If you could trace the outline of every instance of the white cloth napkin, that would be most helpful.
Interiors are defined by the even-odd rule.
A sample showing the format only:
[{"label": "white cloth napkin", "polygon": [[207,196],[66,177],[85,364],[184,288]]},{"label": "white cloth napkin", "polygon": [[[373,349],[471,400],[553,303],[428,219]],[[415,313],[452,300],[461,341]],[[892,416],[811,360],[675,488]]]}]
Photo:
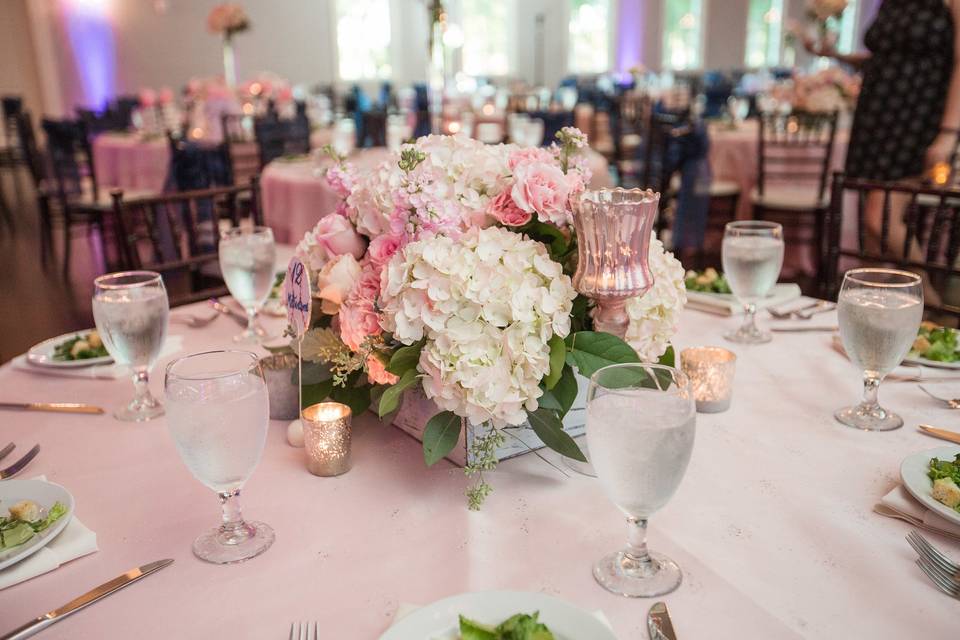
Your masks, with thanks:
[{"label": "white cloth napkin", "polygon": [[[729,316],[743,313],[743,306],[732,294],[716,294],[693,291],[687,291],[688,307],[699,310],[720,315]],[[784,306],[787,302],[800,298],[801,292],[799,285],[792,283],[777,283],[768,297],[757,303],[757,308],[761,309]]]},{"label": "white cloth napkin", "polygon": [[928,509],[912,497],[902,485],[898,485],[881,499],[881,505],[907,518],[916,526],[936,532],[960,540],[960,526],[947,520],[936,513]]},{"label": "white cloth napkin", "polygon": [[[417,605],[408,603],[400,602],[391,625],[395,624],[408,615],[421,608],[421,605]],[[598,610],[591,614],[612,631],[613,629],[611,624],[602,611]]]},{"label": "white cloth napkin", "polygon": [[[5,569],[0,572],[0,590],[54,570],[63,564],[78,558],[98,551],[96,534],[88,528],[74,515],[64,530],[42,548],[25,559]],[[39,476],[35,479],[46,480],[45,476]]]},{"label": "white cloth napkin", "polygon": [[[129,377],[129,373],[126,368],[115,364],[99,365],[84,367],[50,367],[31,364],[24,353],[10,361],[15,369],[39,375],[85,379],[93,379],[110,380]],[[183,347],[183,335],[168,335],[163,347],[159,355],[158,360],[175,354],[181,351]]]}]

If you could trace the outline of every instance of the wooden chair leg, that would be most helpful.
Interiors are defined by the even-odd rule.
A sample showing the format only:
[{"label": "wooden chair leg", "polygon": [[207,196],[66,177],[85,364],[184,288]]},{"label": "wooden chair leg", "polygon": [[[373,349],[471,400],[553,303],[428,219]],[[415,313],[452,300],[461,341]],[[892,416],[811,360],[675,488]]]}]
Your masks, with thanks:
[{"label": "wooden chair leg", "polygon": [[39,213],[39,227],[41,251],[41,263],[44,269],[48,268],[51,262],[53,255],[53,241],[52,220],[49,199],[45,196],[39,196],[37,202]]},{"label": "wooden chair leg", "polygon": [[62,275],[65,280],[69,280],[69,274],[71,254],[73,220],[69,206],[63,207],[64,245]]}]

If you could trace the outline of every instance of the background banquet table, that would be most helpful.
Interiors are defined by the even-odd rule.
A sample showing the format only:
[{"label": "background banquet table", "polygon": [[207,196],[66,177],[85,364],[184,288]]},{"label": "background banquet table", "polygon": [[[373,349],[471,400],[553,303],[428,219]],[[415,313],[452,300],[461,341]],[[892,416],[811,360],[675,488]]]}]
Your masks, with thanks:
[{"label": "background banquet table", "polygon": [[169,142],[165,136],[161,136],[145,139],[134,133],[102,133],[94,138],[92,144],[93,161],[97,176],[98,185],[102,188],[111,188],[134,189],[161,193],[168,173],[170,158]]},{"label": "background banquet table", "polygon": [[[321,217],[334,211],[340,199],[327,183],[322,173],[323,168],[331,166],[332,161],[325,159],[319,164],[313,158],[279,159],[267,164],[261,176],[261,184],[265,224],[273,228],[277,241],[296,244],[306,231],[314,227]],[[592,175],[589,187],[594,189],[615,187],[606,159],[602,155],[591,149],[586,149],[585,156]],[[356,150],[347,160],[361,171],[371,170],[389,157],[391,152],[385,147]]]},{"label": "background banquet table", "polygon": [[[750,193],[757,185],[758,163],[758,123],[754,118],[744,122],[733,128],[718,122],[712,124],[709,129],[710,142],[709,161],[714,180],[732,181],[740,186],[741,194],[738,205],[737,217],[742,219],[751,217]],[[849,128],[838,127],[834,143],[830,166],[830,172],[843,169],[849,136]],[[815,191],[816,185],[811,183]]]},{"label": "background banquet table", "polygon": [[[278,538],[267,554],[236,566],[213,566],[192,557],[192,538],[217,522],[217,500],[182,466],[162,419],[140,425],[121,423],[110,417],[7,413],[3,437],[25,448],[38,441],[44,449],[22,476],[42,475],[70,489],[77,501],[77,516],[98,535],[100,551],[0,593],[0,632],[27,620],[134,566],[169,556],[175,564],[44,632],[43,638],[95,639],[128,637],[135,628],[138,639],[216,637],[285,638],[293,620],[319,620],[322,638],[374,638],[388,627],[400,602],[423,604],[463,591],[505,589],[541,591],[607,614],[619,638],[646,638],[644,618],[651,601],[615,597],[594,584],[591,562],[624,543],[625,525],[596,480],[576,475],[566,478],[531,454],[505,462],[489,478],[496,489],[479,514],[466,511],[463,472],[444,462],[425,469],[419,443],[368,414],[355,420],[354,467],[340,478],[317,478],[305,471],[302,451],[285,444],[285,422],[272,422],[263,459],[244,492],[245,515],[272,524]],[[734,349],[739,353],[734,403],[727,413],[698,416],[696,443],[689,469],[677,495],[651,522],[651,547],[671,555],[685,571],[682,587],[666,597],[679,638],[955,638],[957,604],[935,590],[914,564],[914,555],[904,539],[909,526],[871,513],[872,506],[897,483],[899,463],[908,454],[940,445],[913,429],[920,421],[955,428],[956,418],[908,383],[887,383],[882,392],[885,402],[905,416],[907,427],[891,433],[864,433],[836,424],[831,412],[859,397],[859,377],[852,366],[830,348],[828,335],[778,334],[770,345]],[[7,365],[0,369],[4,399],[91,402],[111,407],[131,394],[130,381],[67,380],[22,372]],[[686,311],[675,344],[723,344],[720,334],[738,321]],[[170,332],[183,335],[183,353],[229,346],[237,325],[221,318],[202,330],[171,324]],[[158,363],[151,383],[160,394],[164,362]],[[957,556],[958,545],[934,536],[934,541]]]}]

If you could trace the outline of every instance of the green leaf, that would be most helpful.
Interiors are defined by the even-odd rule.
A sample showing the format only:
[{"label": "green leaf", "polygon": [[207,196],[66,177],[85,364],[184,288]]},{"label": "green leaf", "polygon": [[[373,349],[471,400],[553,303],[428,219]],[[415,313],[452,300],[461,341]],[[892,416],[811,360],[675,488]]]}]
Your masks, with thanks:
[{"label": "green leaf", "polygon": [[589,308],[589,299],[582,295],[577,295],[572,304],[571,317],[571,327],[576,332],[587,330],[590,326],[590,319],[588,314]]},{"label": "green leaf", "polygon": [[305,385],[301,386],[301,409],[323,401],[328,398],[333,388],[333,380],[332,379],[311,385]]},{"label": "green leaf", "polygon": [[612,364],[639,362],[639,358],[633,348],[620,338],[604,332],[583,331],[574,333],[567,337],[566,342],[569,349],[567,359],[568,363],[573,362],[582,376],[589,377],[599,369]]},{"label": "green leaf", "polygon": [[552,389],[557,383],[561,376],[565,361],[566,351],[566,345],[563,339],[559,336],[555,334],[551,338],[548,343],[550,350],[550,370],[544,381],[547,390]]},{"label": "green leaf", "polygon": [[559,415],[561,419],[567,414],[575,400],[578,392],[578,384],[575,373],[569,365],[565,365],[562,369],[562,373],[557,383],[553,389],[547,390],[545,389],[543,394],[538,400],[539,406],[556,411]]},{"label": "green leaf", "polygon": [[433,416],[426,424],[423,434],[422,443],[426,466],[431,466],[448,454],[458,443],[462,424],[461,418],[452,412],[444,411]]},{"label": "green leaf", "polygon": [[334,387],[330,395],[331,399],[349,406],[354,416],[358,416],[368,409],[371,403],[370,386],[360,386],[358,387]]},{"label": "green leaf", "polygon": [[415,369],[418,363],[422,348],[425,343],[425,339],[414,344],[399,348],[392,356],[386,370],[391,373],[398,376],[403,376],[409,369]]},{"label": "green leaf", "polygon": [[676,358],[675,355],[675,351],[672,344],[667,346],[667,348],[663,355],[659,358],[658,363],[666,366],[675,367]]},{"label": "green leaf", "polygon": [[400,378],[398,382],[386,389],[381,397],[378,409],[378,414],[381,418],[398,408],[403,391],[412,386],[418,381],[416,369],[408,369]]},{"label": "green leaf", "polygon": [[317,384],[331,378],[329,368],[325,363],[302,361],[300,368],[294,367],[291,373],[291,382],[295,385],[300,384],[298,377],[300,373],[299,369],[302,369],[302,384],[309,385]]},{"label": "green leaf", "polygon": [[562,422],[554,410],[540,408],[533,412],[527,412],[529,422],[535,433],[547,447],[567,457],[584,462],[588,461],[571,436],[563,430]]},{"label": "green leaf", "polygon": [[289,345],[276,346],[260,345],[272,354],[277,355],[294,354],[297,352]]}]

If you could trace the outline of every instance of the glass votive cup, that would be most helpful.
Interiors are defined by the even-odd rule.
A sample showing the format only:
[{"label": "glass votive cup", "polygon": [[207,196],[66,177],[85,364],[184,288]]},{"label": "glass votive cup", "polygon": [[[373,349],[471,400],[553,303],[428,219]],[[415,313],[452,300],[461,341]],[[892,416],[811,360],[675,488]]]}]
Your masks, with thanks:
[{"label": "glass votive cup", "polygon": [[319,476],[336,476],[349,471],[351,464],[351,409],[346,405],[335,402],[322,402],[303,409],[301,413],[304,446],[307,458],[307,468],[310,473]]},{"label": "glass votive cup", "polygon": [[689,377],[694,393],[697,411],[701,413],[714,413],[726,411],[731,404],[736,360],[736,354],[724,348],[707,346],[686,348],[680,353],[681,369]]}]

